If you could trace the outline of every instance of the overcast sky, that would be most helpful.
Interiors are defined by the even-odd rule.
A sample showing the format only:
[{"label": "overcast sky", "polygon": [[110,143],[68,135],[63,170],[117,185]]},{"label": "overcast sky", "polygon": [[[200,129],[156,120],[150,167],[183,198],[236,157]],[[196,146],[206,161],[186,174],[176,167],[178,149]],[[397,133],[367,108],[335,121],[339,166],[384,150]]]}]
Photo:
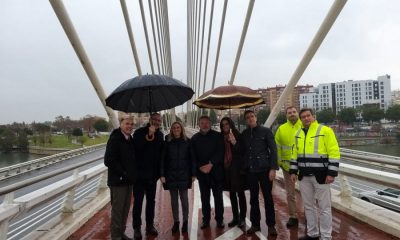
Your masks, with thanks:
[{"label": "overcast sky", "polygon": [[[56,116],[61,115],[77,119],[87,114],[102,116],[107,116],[93,88],[59,22],[48,0],[0,0],[0,125],[13,122],[53,121]],[[379,75],[390,74],[392,79],[391,90],[400,89],[400,0],[349,0],[330,32],[298,84],[313,84],[352,80],[376,79]],[[318,28],[333,2],[329,0],[286,0],[274,1],[256,0],[234,84],[245,85],[255,88],[265,88],[287,83],[308,47]],[[64,0],[65,5],[98,76],[107,95],[122,82],[137,75],[119,0]],[[216,81],[216,86],[227,84],[230,78],[247,8],[248,1],[229,0],[218,71]],[[173,76],[186,83],[186,0],[168,0],[171,40]],[[151,72],[144,39],[138,1],[127,0],[143,73]],[[221,20],[222,0],[216,0],[208,76],[211,83],[215,60],[218,32]],[[212,1],[208,1],[209,8]]]}]

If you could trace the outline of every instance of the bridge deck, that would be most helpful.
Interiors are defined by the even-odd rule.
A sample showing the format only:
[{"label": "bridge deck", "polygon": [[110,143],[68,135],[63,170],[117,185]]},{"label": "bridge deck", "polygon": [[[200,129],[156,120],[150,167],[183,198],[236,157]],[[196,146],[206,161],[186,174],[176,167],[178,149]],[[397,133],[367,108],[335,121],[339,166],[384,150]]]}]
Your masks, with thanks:
[{"label": "bridge deck", "polygon": [[[159,232],[159,236],[156,238],[149,237],[143,239],[197,239],[235,239],[278,239],[282,240],[293,239],[297,239],[304,234],[305,227],[304,222],[304,214],[302,206],[301,197],[297,195],[298,202],[297,206],[300,223],[298,228],[290,230],[287,229],[285,225],[288,218],[285,191],[280,184],[275,182],[273,192],[276,211],[276,227],[278,231],[278,237],[267,238],[267,227],[265,223],[264,211],[262,202],[260,202],[262,216],[261,227],[262,231],[260,236],[246,236],[242,230],[238,228],[229,228],[226,226],[221,230],[216,228],[215,221],[211,221],[211,228],[204,230],[198,229],[201,222],[201,209],[198,209],[197,219],[193,219],[193,206],[195,194],[193,190],[189,190],[190,210],[189,234],[182,235],[172,235],[171,231],[172,221],[172,216],[169,193],[158,186],[157,192],[155,225]],[[366,239],[377,239],[381,240],[392,239],[399,239],[383,232],[371,226],[356,220],[347,214],[334,210],[333,213],[333,239],[337,240]],[[110,213],[110,205],[108,204],[82,227],[71,236],[68,240],[87,239],[110,239],[109,233]],[[226,224],[231,220],[231,209],[229,205],[229,199],[226,194],[224,197],[225,211],[224,215]],[[129,237],[133,237],[132,222],[131,214],[128,220],[126,233]],[[249,195],[247,192],[247,202],[249,202]],[[249,205],[247,216],[249,219]],[[144,233],[144,226],[142,226],[142,233]],[[247,221],[248,227],[251,222]],[[144,220],[144,210],[142,218]],[[191,230],[196,231],[191,234]]]}]

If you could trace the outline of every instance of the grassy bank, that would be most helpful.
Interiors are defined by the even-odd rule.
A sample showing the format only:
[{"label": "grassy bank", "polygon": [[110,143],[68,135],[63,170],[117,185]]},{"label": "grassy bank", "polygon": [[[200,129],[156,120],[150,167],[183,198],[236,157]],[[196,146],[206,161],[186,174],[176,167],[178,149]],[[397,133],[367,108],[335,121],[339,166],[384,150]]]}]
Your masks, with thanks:
[{"label": "grassy bank", "polygon": [[[52,136],[51,137],[51,141],[46,143],[42,144],[37,143],[35,144],[32,139],[29,140],[30,146],[37,146],[49,148],[63,148],[74,149],[82,147],[82,145],[79,141],[79,137],[72,137],[71,136],[69,140],[67,135],[54,135]],[[84,141],[83,145],[88,146],[104,143],[106,143],[108,139],[108,136],[102,135],[101,136],[93,138],[89,138],[86,136],[84,136]]]}]

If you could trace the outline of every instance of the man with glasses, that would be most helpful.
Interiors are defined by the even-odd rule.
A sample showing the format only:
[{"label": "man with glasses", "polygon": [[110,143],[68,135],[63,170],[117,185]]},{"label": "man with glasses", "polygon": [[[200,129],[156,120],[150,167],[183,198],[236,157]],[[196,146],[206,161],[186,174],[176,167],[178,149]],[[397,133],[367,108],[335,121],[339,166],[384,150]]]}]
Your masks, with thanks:
[{"label": "man with glasses", "polygon": [[137,167],[138,175],[136,183],[133,189],[134,197],[133,217],[134,239],[142,239],[141,228],[142,223],[141,218],[142,208],[144,196],[146,195],[146,235],[157,236],[158,232],[154,225],[154,220],[155,202],[157,181],[159,178],[159,166],[161,158],[161,154],[164,138],[163,134],[160,130],[161,122],[161,115],[158,113],[154,113],[150,115],[149,123],[145,126],[136,130],[133,136],[133,140],[135,144],[135,149],[137,161]]},{"label": "man with glasses", "polygon": [[276,236],[277,232],[275,226],[275,213],[274,204],[272,196],[272,185],[276,175],[276,170],[279,170],[277,159],[277,150],[272,131],[268,128],[257,124],[257,118],[255,114],[252,110],[246,110],[244,115],[248,128],[242,132],[242,148],[244,152],[244,167],[248,173],[248,181],[250,189],[250,218],[252,225],[247,231],[247,234],[254,234],[257,232],[261,231],[260,224],[261,217],[259,205],[259,189],[261,188],[264,200],[266,223],[268,227],[268,236]]}]

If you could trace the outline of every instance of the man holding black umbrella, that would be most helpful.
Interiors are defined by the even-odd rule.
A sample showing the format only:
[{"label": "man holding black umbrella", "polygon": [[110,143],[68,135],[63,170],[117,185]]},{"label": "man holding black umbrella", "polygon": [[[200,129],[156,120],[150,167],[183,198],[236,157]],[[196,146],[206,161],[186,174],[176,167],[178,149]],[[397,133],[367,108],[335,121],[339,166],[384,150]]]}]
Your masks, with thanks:
[{"label": "man holding black umbrella", "polygon": [[159,178],[159,165],[161,158],[161,154],[164,136],[160,130],[161,122],[161,115],[158,113],[153,113],[150,117],[149,122],[146,126],[138,129],[134,132],[133,139],[135,145],[135,149],[137,161],[138,178],[133,190],[134,196],[133,218],[134,238],[137,239],[142,239],[141,228],[141,223],[142,225],[141,217],[144,195],[146,195],[146,235],[158,236],[158,232],[154,225],[155,198],[156,192],[157,181]]}]

